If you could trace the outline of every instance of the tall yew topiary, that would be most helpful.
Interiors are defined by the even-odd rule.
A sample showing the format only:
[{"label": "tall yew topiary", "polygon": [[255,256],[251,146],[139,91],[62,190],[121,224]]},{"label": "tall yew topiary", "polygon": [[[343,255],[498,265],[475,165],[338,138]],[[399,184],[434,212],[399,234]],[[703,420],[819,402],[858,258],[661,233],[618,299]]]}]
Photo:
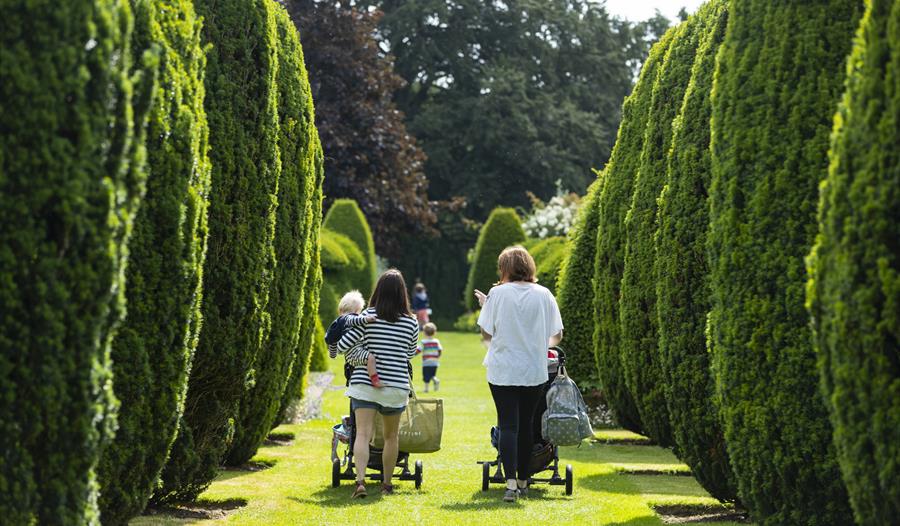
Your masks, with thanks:
[{"label": "tall yew topiary", "polygon": [[708,237],[712,293],[709,333],[717,396],[729,454],[737,478],[740,497],[759,524],[852,524],[852,515],[836,459],[828,413],[820,395],[808,314],[804,306],[805,260],[816,234],[815,212],[819,183],[827,172],[828,141],[834,112],[841,92],[845,62],[862,7],[857,0],[821,0],[805,2],[772,2],[761,0],[732,0],[728,28],[719,56],[713,97],[712,140],[711,228]]},{"label": "tall yew topiary", "polygon": [[145,198],[135,219],[134,231],[129,244],[130,262],[125,276],[128,313],[112,344],[114,392],[120,403],[116,439],[104,451],[99,468],[101,520],[105,524],[124,524],[144,509],[173,442],[184,403],[188,372],[200,329],[201,276],[206,246],[207,197],[210,186],[210,165],[207,155],[208,129],[203,105],[205,57],[200,41],[200,24],[191,2],[184,0],[135,0],[134,51],[157,45],[160,50],[160,69],[148,125],[147,153],[149,173]]},{"label": "tall yew topiary", "polygon": [[[357,203],[351,199],[339,199],[334,202],[326,215],[323,223],[323,227],[337,233],[345,235],[353,241],[362,253],[364,258],[364,265],[358,269],[347,272],[348,288],[358,289],[366,298],[373,292],[376,276],[376,258],[372,234],[368,223]],[[337,291],[341,294],[347,291]]]},{"label": "tall yew topiary", "polygon": [[131,11],[126,1],[76,0],[62,3],[1,1],[4,20],[0,46],[0,258],[0,438],[0,516],[8,524],[85,524],[98,522],[96,464],[116,425],[109,347],[124,310],[124,284],[128,236],[145,186],[143,125],[150,102],[155,65],[153,54],[140,52],[143,73],[131,71]]},{"label": "tall yew topiary", "polygon": [[690,467],[695,477],[710,494],[721,501],[736,501],[737,489],[726,451],[724,436],[713,400],[714,383],[710,371],[705,329],[710,302],[705,246],[709,223],[708,194],[711,172],[709,147],[711,106],[710,93],[712,88],[716,54],[724,37],[727,19],[727,4],[723,1],[713,1],[695,15],[703,18],[704,30],[680,113],[673,125],[672,145],[668,158],[665,186],[659,198],[658,223],[655,240],[656,302],[659,332],[658,362],[661,367],[666,404],[669,412],[672,434],[680,458]]},{"label": "tall yew topiary", "polygon": [[525,246],[535,261],[536,267],[536,277],[539,284],[549,289],[552,293],[556,294],[557,290],[557,284],[561,266],[568,252],[569,248],[567,237],[558,236],[540,240],[533,244],[528,244]]},{"label": "tall yew topiary", "polygon": [[239,465],[251,459],[272,428],[290,372],[298,342],[303,311],[306,273],[314,247],[309,246],[307,214],[313,212],[309,206],[317,177],[317,146],[312,99],[301,46],[297,31],[284,8],[278,6],[275,10],[278,33],[278,62],[279,144],[282,166],[278,189],[278,205],[275,238],[275,254],[277,260],[268,308],[273,323],[268,341],[259,352],[255,369],[255,383],[242,397],[233,443],[225,461],[231,465]]},{"label": "tall yew topiary", "polygon": [[213,185],[210,195],[208,256],[204,270],[203,326],[190,375],[187,397],[180,433],[162,475],[162,485],[153,498],[162,501],[193,499],[210,484],[229,446],[240,401],[255,380],[254,366],[257,354],[269,335],[270,315],[266,312],[275,264],[273,245],[279,175],[276,32],[273,3],[268,0],[198,0],[195,4],[198,14],[204,17],[202,37],[212,46],[207,57],[206,108],[209,121]]},{"label": "tall yew topiary", "polygon": [[575,222],[568,235],[569,248],[561,267],[557,287],[557,299],[565,330],[564,346],[566,354],[566,366],[569,374],[584,387],[597,382],[597,371],[596,356],[593,350],[594,317],[592,307],[594,295],[593,276],[596,246],[599,193],[603,176],[601,172],[598,179],[589,187],[586,195],[583,199]]},{"label": "tall yew topiary", "polygon": [[625,219],[625,251],[620,300],[621,343],[619,352],[626,384],[636,404],[645,434],[664,447],[674,445],[664,391],[665,383],[658,351],[658,329],[656,307],[656,285],[654,237],[657,223],[657,199],[665,181],[667,160],[672,136],[672,123],[678,112],[689,82],[697,48],[706,29],[705,12],[701,12],[682,23],[676,29],[654,82],[631,205]]},{"label": "tall yew topiary", "polygon": [[520,219],[515,210],[508,208],[495,208],[481,229],[477,242],[467,281],[464,300],[467,307],[470,311],[477,308],[477,301],[472,292],[477,289],[487,293],[492,286],[498,279],[497,259],[502,251],[507,247],[523,243],[526,238]]},{"label": "tall yew topiary", "polygon": [[835,120],[828,176],[822,187],[819,208],[819,234],[808,262],[810,279],[807,291],[826,404],[830,411],[839,462],[858,524],[871,526],[895,523],[900,514],[900,367],[897,363],[900,335],[900,151],[900,1],[870,0],[850,59],[844,97]]},{"label": "tall yew topiary", "polygon": [[640,165],[640,156],[651,103],[652,91],[657,75],[676,31],[673,27],[652,48],[631,95],[624,101],[623,114],[616,143],[599,189],[597,232],[594,271],[594,300],[593,305],[595,320],[593,340],[602,390],[620,426],[636,432],[642,432],[642,425],[635,401],[627,387],[620,357],[621,333],[619,301],[624,261],[625,234],[624,219],[629,209],[634,188],[634,180]]}]

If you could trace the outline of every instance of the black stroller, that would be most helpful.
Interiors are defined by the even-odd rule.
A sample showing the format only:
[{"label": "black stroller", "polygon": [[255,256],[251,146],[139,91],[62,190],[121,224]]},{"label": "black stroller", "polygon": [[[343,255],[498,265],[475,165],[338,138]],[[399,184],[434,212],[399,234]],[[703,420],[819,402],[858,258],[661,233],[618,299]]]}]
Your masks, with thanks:
[{"label": "black stroller", "polygon": [[[355,417],[351,409],[349,416],[344,416],[341,422],[333,427],[333,434],[331,455],[332,463],[332,479],[331,486],[335,488],[340,486],[341,480],[356,480],[353,459],[353,446],[356,436]],[[414,481],[416,490],[420,488],[423,480],[423,464],[421,460],[417,460],[414,464],[413,471],[410,470],[410,464],[409,453],[400,451],[395,468],[398,472],[394,476],[395,480]],[[367,475],[370,480],[383,481],[382,450],[374,447],[370,446],[370,456],[367,468],[377,472]],[[345,365],[345,376],[348,382],[353,368]],[[340,446],[344,445],[344,452],[339,453]],[[412,368],[410,364],[410,378],[412,378]]]},{"label": "black stroller", "polygon": [[[546,483],[550,485],[565,485],[565,495],[573,495],[573,467],[568,463],[565,468],[565,478],[561,477],[559,471],[559,459],[557,446],[542,438],[541,418],[547,406],[546,397],[542,395],[536,408],[533,421],[535,442],[532,453],[529,485],[536,483]],[[482,491],[488,491],[490,483],[501,484],[506,484],[506,478],[503,471],[498,449],[499,439],[499,430],[495,425],[490,432],[492,446],[498,450],[497,459],[477,462],[482,465]],[[565,353],[560,347],[553,347],[548,350],[548,368],[549,378],[543,389],[544,395],[552,382],[556,377],[560,368],[565,362]],[[549,472],[547,477],[537,476],[545,472]],[[495,468],[492,475],[492,468]]]}]

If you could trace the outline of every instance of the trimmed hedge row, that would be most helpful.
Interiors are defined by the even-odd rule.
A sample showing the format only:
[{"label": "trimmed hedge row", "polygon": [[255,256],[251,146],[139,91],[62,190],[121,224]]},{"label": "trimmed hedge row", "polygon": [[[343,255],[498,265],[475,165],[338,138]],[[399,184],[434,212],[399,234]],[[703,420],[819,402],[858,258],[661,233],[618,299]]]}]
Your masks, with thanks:
[{"label": "trimmed hedge row", "polygon": [[275,7],[269,0],[196,0],[195,7],[204,20],[203,39],[210,44],[206,80],[206,109],[209,120],[213,184],[210,196],[209,221],[209,254],[204,271],[203,325],[192,368],[180,435],[190,435],[175,443],[154,499],[160,502],[195,499],[212,481],[234,435],[234,421],[241,399],[255,381],[255,360],[270,332],[271,316],[267,309],[275,264],[274,241],[278,183],[281,169],[278,148],[279,131]]},{"label": "trimmed hedge row", "polygon": [[567,239],[563,237],[551,237],[532,243],[527,243],[525,246],[535,261],[536,267],[536,275],[539,284],[547,288],[556,295],[557,289],[557,285],[560,268],[568,251],[568,246]]},{"label": "trimmed hedge row", "polygon": [[642,144],[632,153],[640,159],[629,210],[624,220],[625,248],[619,309],[621,333],[619,354],[625,381],[638,410],[644,432],[660,446],[669,447],[674,445],[664,391],[665,382],[658,352],[658,328],[656,308],[656,287],[654,234],[657,222],[657,199],[665,181],[667,159],[672,139],[672,122],[676,117],[691,77],[691,71],[697,49],[706,29],[706,19],[699,13],[676,27],[653,85]]},{"label": "trimmed hedge row", "polygon": [[149,172],[145,197],[135,220],[133,234],[129,243],[129,265],[125,275],[128,313],[113,342],[111,350],[114,378],[114,392],[120,403],[116,439],[104,450],[97,476],[102,490],[99,502],[103,524],[124,524],[144,509],[174,441],[183,407],[188,373],[201,326],[202,269],[205,257],[207,233],[207,198],[210,187],[210,164],[207,155],[208,128],[204,108],[204,83],[205,55],[200,39],[200,22],[187,0],[149,0],[134,2],[136,21],[132,48],[136,58],[154,44],[160,47],[159,82],[154,92],[146,142]]},{"label": "trimmed hedge row", "polygon": [[830,411],[839,463],[858,525],[893,524],[900,515],[900,368],[897,361],[900,333],[900,173],[900,1],[870,0],[851,55],[844,97],[836,117],[830,155],[830,169],[822,188],[819,206],[819,233],[808,263],[810,278],[807,290],[825,402]]},{"label": "trimmed hedge row", "polygon": [[658,357],[664,379],[663,386],[673,437],[679,456],[691,469],[695,477],[710,494],[721,501],[732,502],[737,500],[737,487],[726,450],[724,436],[713,400],[714,383],[710,370],[705,330],[707,314],[710,308],[708,267],[704,253],[709,221],[707,198],[711,173],[709,145],[710,133],[711,100],[716,54],[724,37],[727,20],[727,2],[714,0],[695,15],[704,18],[704,33],[693,64],[690,81],[678,116],[673,123],[672,145],[667,161],[665,185],[659,197],[658,226],[655,236],[655,261],[658,326]]},{"label": "trimmed hedge row", "polygon": [[741,499],[760,525],[795,524],[821,525],[850,524],[853,520],[835,454],[827,412],[820,396],[808,316],[804,306],[805,258],[816,236],[815,208],[820,180],[828,169],[827,151],[833,113],[841,92],[843,67],[860,14],[862,4],[855,0],[823,0],[785,3],[760,0],[733,0],[727,30],[719,55],[713,99],[712,145],[711,224],[708,240],[712,285],[712,305],[709,334],[718,401],[730,458],[736,474]]},{"label": "trimmed hedge row", "polygon": [[228,465],[240,465],[250,460],[273,427],[296,352],[305,297],[303,293],[313,247],[308,244],[310,222],[306,219],[312,210],[306,205],[310,201],[316,174],[317,144],[311,93],[298,34],[286,11],[280,7],[275,9],[278,40],[278,62],[279,148],[282,166],[278,187],[278,204],[274,246],[277,263],[274,274],[268,309],[272,322],[268,340],[260,350],[255,367],[255,382],[241,399],[233,443],[225,460]]},{"label": "trimmed hedge row", "polygon": [[[371,229],[362,211],[353,199],[337,199],[332,205],[325,217],[323,226],[331,231],[348,237],[361,252],[363,259],[362,265],[357,269],[346,269],[345,274],[349,287],[360,291],[364,297],[368,298],[374,289],[376,277],[376,257]],[[338,291],[339,295],[347,290]]]},{"label": "trimmed hedge row", "polygon": [[497,208],[492,211],[480,232],[476,243],[474,257],[471,265],[465,290],[464,302],[470,311],[474,311],[478,306],[473,291],[477,289],[487,293],[498,279],[497,259],[499,255],[505,248],[525,242],[526,237],[518,214],[512,208]]},{"label": "trimmed hedge row", "polygon": [[144,129],[153,93],[156,55],[136,49],[143,71],[132,71],[131,44],[132,16],[128,2],[121,0],[73,0],[65,3],[3,2],[2,59],[0,63],[0,163],[0,313],[0,449],[4,454],[0,475],[0,515],[12,524],[82,524],[98,522],[96,465],[115,428],[115,402],[109,356],[111,340],[124,313],[124,287],[128,236],[145,187]]}]

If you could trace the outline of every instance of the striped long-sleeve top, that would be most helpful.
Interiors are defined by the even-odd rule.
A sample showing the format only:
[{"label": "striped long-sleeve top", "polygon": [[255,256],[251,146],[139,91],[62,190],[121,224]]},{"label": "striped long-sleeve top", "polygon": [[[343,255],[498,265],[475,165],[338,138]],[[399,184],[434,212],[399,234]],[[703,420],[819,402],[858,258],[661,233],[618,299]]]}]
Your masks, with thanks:
[{"label": "striped long-sleeve top", "polygon": [[[383,385],[409,390],[409,361],[416,354],[418,338],[418,324],[415,318],[408,316],[401,316],[397,322],[392,323],[379,318],[374,323],[352,328],[346,332],[338,344],[338,351],[345,355],[346,361],[355,367],[350,380],[350,385],[372,385],[367,373],[365,365],[370,352],[376,356],[376,368]],[[375,310],[370,308],[363,315],[376,315]]]},{"label": "striped long-sleeve top", "polygon": [[362,326],[366,324],[366,316],[358,313],[350,313],[341,316],[332,323],[326,334],[326,344],[332,331],[338,332],[335,343],[328,343],[329,356],[333,359],[338,355],[338,347],[337,343],[347,332],[350,328]]}]

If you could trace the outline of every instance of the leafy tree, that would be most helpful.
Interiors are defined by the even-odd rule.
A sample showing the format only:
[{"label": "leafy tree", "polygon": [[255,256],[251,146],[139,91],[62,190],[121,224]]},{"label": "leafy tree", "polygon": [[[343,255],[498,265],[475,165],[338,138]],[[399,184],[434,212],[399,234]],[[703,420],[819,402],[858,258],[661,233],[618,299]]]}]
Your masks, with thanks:
[{"label": "leafy tree", "polygon": [[403,115],[392,100],[395,93],[405,82],[393,72],[393,59],[380,51],[375,35],[380,13],[348,8],[345,2],[332,2],[321,0],[286,0],[285,4],[300,32],[316,107],[316,118],[328,165],[329,176],[325,181],[326,209],[337,198],[349,198],[357,202],[370,222],[379,253],[392,258],[402,257],[398,242],[400,234],[427,232],[436,219],[426,193],[428,184],[424,171],[425,156],[415,139],[407,130]]},{"label": "leafy tree", "polygon": [[730,3],[728,30],[718,57],[718,69],[713,93],[712,140],[711,228],[708,237],[712,291],[709,336],[719,406],[730,458],[736,474],[741,499],[760,525],[790,524],[827,525],[852,523],[852,516],[836,459],[828,415],[820,394],[808,314],[804,307],[805,259],[816,235],[815,211],[819,182],[827,171],[827,153],[833,113],[841,92],[843,66],[862,7],[856,0],[821,0],[809,2],[774,3],[760,0],[736,0]]},{"label": "leafy tree", "polygon": [[203,39],[212,44],[208,57],[205,106],[209,122],[213,182],[209,210],[209,253],[204,270],[203,325],[192,368],[181,428],[154,498],[158,501],[192,500],[210,484],[229,446],[240,401],[254,382],[256,356],[268,337],[271,323],[268,308],[270,286],[275,269],[274,244],[278,180],[281,169],[279,158],[279,129],[276,75],[277,69],[275,7],[269,0],[198,0],[195,4],[198,14],[204,17]]},{"label": "leafy tree", "polygon": [[349,287],[359,289],[365,298],[373,292],[376,278],[376,257],[373,236],[365,216],[356,202],[350,199],[339,199],[334,202],[325,217],[323,227],[333,232],[347,236],[362,253],[363,263],[356,272],[348,269],[346,277]]},{"label": "leafy tree", "polygon": [[896,359],[900,334],[900,221],[897,214],[900,207],[900,87],[900,1],[870,0],[851,54],[845,93],[835,121],[828,176],[822,187],[819,208],[819,232],[808,263],[810,278],[807,290],[825,402],[830,411],[839,462],[858,525],[892,524],[900,514],[900,377]]},{"label": "leafy tree", "polygon": [[471,312],[479,306],[473,292],[477,288],[486,293],[499,278],[498,273],[497,261],[500,254],[505,248],[524,242],[525,236],[519,217],[512,208],[497,208],[491,214],[481,230],[476,244],[474,254],[469,273],[464,301]]},{"label": "leafy tree", "polygon": [[233,442],[225,462],[231,465],[242,465],[254,455],[273,426],[296,352],[304,305],[307,270],[314,248],[309,243],[311,223],[306,215],[313,212],[308,203],[312,200],[313,186],[319,179],[316,173],[319,143],[316,139],[313,104],[298,34],[286,11],[279,6],[274,12],[278,33],[278,60],[279,148],[282,167],[278,188],[278,205],[274,247],[277,262],[268,309],[272,322],[268,341],[260,351],[255,369],[255,382],[242,398]]},{"label": "leafy tree", "polygon": [[104,450],[98,469],[98,481],[102,489],[99,503],[103,524],[124,524],[144,509],[173,443],[183,407],[189,369],[201,324],[200,308],[202,267],[205,259],[207,227],[207,198],[210,186],[206,115],[203,107],[205,56],[200,41],[200,23],[190,2],[183,0],[144,0],[133,2],[136,22],[132,46],[136,57],[153,45],[160,47],[159,81],[153,94],[153,105],[148,124],[147,152],[149,172],[145,197],[136,217],[129,245],[129,265],[125,275],[128,313],[111,346],[114,380],[113,390],[120,403],[115,440]]},{"label": "leafy tree", "polygon": [[569,374],[583,384],[585,379],[592,384],[597,378],[597,367],[592,338],[594,331],[594,318],[592,308],[594,295],[593,278],[594,264],[597,241],[597,230],[599,193],[603,174],[589,187],[586,197],[584,197],[573,227],[569,232],[569,249],[561,266],[557,287],[557,298],[565,329],[566,366]]},{"label": "leafy tree", "polygon": [[619,301],[624,261],[625,237],[624,221],[634,192],[634,178],[640,166],[640,155],[651,104],[652,90],[659,70],[675,33],[674,27],[652,48],[634,89],[623,105],[623,116],[616,143],[599,188],[597,229],[594,274],[594,324],[593,345],[596,355],[600,380],[603,390],[619,424],[630,431],[641,432],[641,421],[634,398],[627,387],[620,357],[621,333]]},{"label": "leafy tree", "polygon": [[663,378],[663,388],[674,440],[680,458],[690,467],[695,477],[710,494],[722,501],[736,501],[737,488],[727,454],[723,432],[712,397],[714,386],[710,371],[705,329],[710,303],[705,245],[709,222],[708,191],[711,174],[709,146],[710,136],[711,92],[715,67],[715,57],[725,33],[727,18],[727,2],[713,1],[694,15],[705,18],[705,27],[680,112],[674,123],[664,187],[659,198],[658,223],[655,239],[656,302],[659,332],[658,358]]},{"label": "leafy tree", "polygon": [[125,1],[17,2],[4,0],[0,4],[4,17],[0,48],[0,153],[0,345],[0,450],[4,451],[0,479],[0,515],[11,524],[82,524],[98,522],[96,464],[115,427],[115,402],[108,349],[124,311],[124,276],[127,258],[127,242],[144,187],[144,127],[153,89],[156,56],[140,52],[143,71],[131,71],[131,10]]}]

